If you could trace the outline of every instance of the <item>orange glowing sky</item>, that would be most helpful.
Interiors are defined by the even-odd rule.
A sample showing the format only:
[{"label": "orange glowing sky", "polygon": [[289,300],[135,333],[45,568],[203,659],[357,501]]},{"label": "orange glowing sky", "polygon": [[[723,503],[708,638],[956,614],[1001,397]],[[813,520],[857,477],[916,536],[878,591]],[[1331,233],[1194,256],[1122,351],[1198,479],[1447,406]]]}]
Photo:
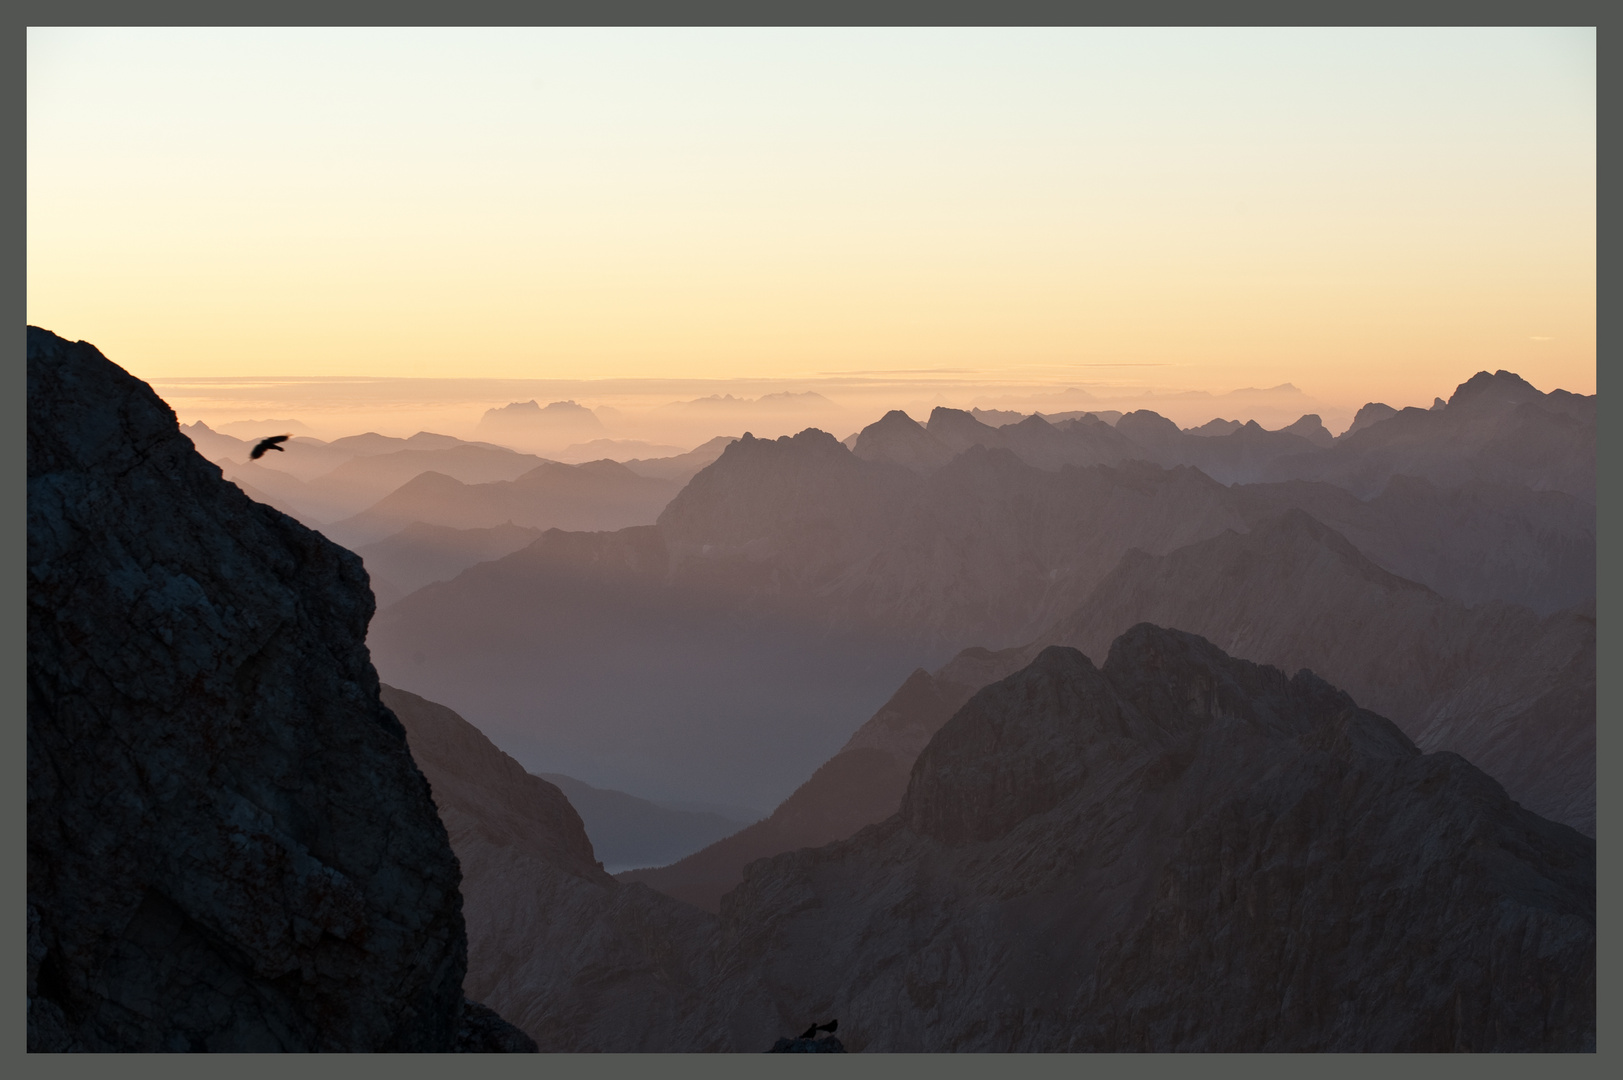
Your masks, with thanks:
[{"label": "orange glowing sky", "polygon": [[1594,30],[499,30],[32,30],[28,34],[28,321],[89,342],[144,379],[281,374],[533,379],[812,379],[830,374],[951,368],[976,382],[1222,391],[1290,382],[1328,404],[1427,404],[1479,369],[1512,368],[1543,388],[1595,392],[1596,91]]}]

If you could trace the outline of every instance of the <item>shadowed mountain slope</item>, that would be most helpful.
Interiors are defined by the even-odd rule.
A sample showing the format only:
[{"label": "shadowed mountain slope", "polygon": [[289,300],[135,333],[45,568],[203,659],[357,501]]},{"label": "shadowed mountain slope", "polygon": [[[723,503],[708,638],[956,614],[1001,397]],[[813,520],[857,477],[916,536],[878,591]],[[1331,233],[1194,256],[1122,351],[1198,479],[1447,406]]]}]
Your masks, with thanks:
[{"label": "shadowed mountain slope", "polygon": [[1253,526],[1290,508],[1301,509],[1340,532],[1364,554],[1385,569],[1471,606],[1498,599],[1546,614],[1592,602],[1596,587],[1596,515],[1593,503],[1564,492],[1475,480],[1453,488],[1441,488],[1426,480],[1394,474],[1378,496],[1365,501],[1329,483],[1300,481],[1238,486],[1232,489],[1239,512]]},{"label": "shadowed mountain slope", "polygon": [[1594,841],[1515,806],[1492,780],[1454,754],[1421,755],[1397,728],[1306,672],[1294,677],[1229,657],[1198,637],[1140,625],[1116,642],[1102,670],[1071,648],[1045,649],[1029,667],[979,692],[938,732],[917,761],[900,814],[841,843],[755,862],[721,906],[727,965],[735,972],[727,1030],[790,1030],[800,1015],[839,1015],[848,1048],[872,1051],[1373,1051],[1594,1048]]},{"label": "shadowed mountain slope", "polygon": [[1161,557],[1130,555],[1069,618],[1041,637],[1099,655],[1127,627],[1147,620],[1201,634],[1219,646],[1291,670],[1307,667],[1347,690],[1361,704],[1391,718],[1422,747],[1458,752],[1505,785],[1511,796],[1535,812],[1592,834],[1595,827],[1595,624],[1593,607],[1541,616],[1522,608],[1495,603],[1469,608],[1376,567],[1341,536],[1301,511],[1291,511],[1246,535],[1226,534]]},{"label": "shadowed mountain slope", "polygon": [[444,1051],[523,1042],[496,1017],[462,1000],[466,950],[458,866],[400,725],[385,706],[363,641],[373,602],[358,558],[238,490],[181,435],[173,414],[154,393],[92,348],[30,326],[28,333],[28,1044],[31,1051]]},{"label": "shadowed mountain slope", "polygon": [[713,976],[714,918],[644,887],[616,883],[598,864],[578,815],[558,787],[530,774],[452,710],[386,685],[384,697],[404,725],[414,755],[424,772],[460,865],[468,941],[467,993],[485,1000],[534,1038],[544,1052],[688,1050],[709,1049],[690,1023],[702,1007],[701,991]]}]

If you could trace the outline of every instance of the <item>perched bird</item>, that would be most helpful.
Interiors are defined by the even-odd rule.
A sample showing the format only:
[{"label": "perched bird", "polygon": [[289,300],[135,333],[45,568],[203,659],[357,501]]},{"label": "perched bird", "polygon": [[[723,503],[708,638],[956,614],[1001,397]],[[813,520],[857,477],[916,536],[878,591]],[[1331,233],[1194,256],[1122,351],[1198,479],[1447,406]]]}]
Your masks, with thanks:
[{"label": "perched bird", "polygon": [[284,434],[265,438],[255,445],[250,453],[250,458],[256,460],[263,456],[268,450],[273,450],[285,452],[285,448],[279,445],[291,436]]},{"label": "perched bird", "polygon": [[818,1027],[814,1030],[820,1030],[832,1034],[836,1031],[838,1024],[838,1020],[834,1019],[827,1023]]},{"label": "perched bird", "polygon": [[818,1025],[814,1024],[798,1037],[801,1039],[811,1039],[815,1038],[818,1030]]}]

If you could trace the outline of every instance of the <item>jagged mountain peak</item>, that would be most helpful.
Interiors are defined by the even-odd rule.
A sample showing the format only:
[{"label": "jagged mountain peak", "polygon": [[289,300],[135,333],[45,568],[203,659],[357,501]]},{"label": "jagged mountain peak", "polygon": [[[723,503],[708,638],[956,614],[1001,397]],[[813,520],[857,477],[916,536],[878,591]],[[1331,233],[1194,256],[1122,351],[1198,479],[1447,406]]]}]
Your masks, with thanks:
[{"label": "jagged mountain peak", "polygon": [[1480,371],[1458,386],[1446,403],[1449,408],[1476,400],[1487,399],[1517,404],[1532,400],[1541,400],[1545,395],[1522,377],[1510,371],[1501,369],[1492,373]]}]

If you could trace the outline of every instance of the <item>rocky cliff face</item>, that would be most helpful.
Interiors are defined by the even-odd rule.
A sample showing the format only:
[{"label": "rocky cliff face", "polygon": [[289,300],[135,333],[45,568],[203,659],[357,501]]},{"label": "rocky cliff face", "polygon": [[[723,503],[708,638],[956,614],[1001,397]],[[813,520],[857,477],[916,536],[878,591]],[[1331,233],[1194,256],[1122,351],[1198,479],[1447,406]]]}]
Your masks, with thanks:
[{"label": "rocky cliff face", "polygon": [[465,945],[457,864],[399,724],[382,704],[364,641],[373,601],[359,560],[277,511],[252,501],[198,455],[158,396],[91,347],[28,328],[28,989],[30,1050],[357,1050],[438,1051],[492,1041],[489,1017],[463,1016]]},{"label": "rocky cliff face", "polygon": [[1024,670],[980,691],[938,732],[918,760],[900,814],[845,841],[754,863],[722,905],[726,966],[740,974],[720,1023],[736,1040],[814,1014],[838,1014],[850,1050],[1207,1051],[1591,1050],[1594,1046],[1594,841],[1517,807],[1492,780],[1454,754],[1421,754],[1397,728],[1306,672],[1294,676],[1231,658],[1197,636],[1140,625],[1116,642],[1102,670],[1071,648],[1051,647]]}]

